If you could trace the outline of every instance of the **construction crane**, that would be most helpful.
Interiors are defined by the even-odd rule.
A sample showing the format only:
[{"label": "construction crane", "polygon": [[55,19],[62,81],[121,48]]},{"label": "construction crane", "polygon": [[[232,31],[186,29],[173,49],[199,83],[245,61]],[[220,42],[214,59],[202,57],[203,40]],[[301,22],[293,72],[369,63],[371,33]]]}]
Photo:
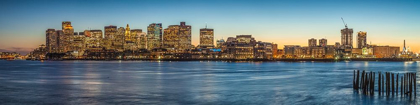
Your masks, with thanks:
[{"label": "construction crane", "polygon": [[344,25],[345,25],[345,28],[347,28],[347,24],[345,23],[343,18],[341,17],[342,20]]}]

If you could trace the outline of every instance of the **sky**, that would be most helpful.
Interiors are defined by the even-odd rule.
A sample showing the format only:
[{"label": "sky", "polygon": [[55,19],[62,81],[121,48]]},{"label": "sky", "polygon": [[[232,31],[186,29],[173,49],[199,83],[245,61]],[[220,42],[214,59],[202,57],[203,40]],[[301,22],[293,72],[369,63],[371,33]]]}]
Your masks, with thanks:
[{"label": "sky", "polygon": [[25,54],[42,44],[45,44],[45,32],[48,28],[61,29],[61,21],[71,21],[75,32],[81,32],[88,29],[99,29],[103,30],[104,26],[113,25],[120,27],[125,27],[128,23],[131,29],[141,29],[146,32],[148,24],[155,23],[162,23],[164,29],[171,25],[176,25],[183,21],[192,26],[192,45],[198,45],[199,41],[199,29],[207,26],[214,29],[214,36],[215,40],[240,35],[251,35],[258,41],[277,43],[280,49],[285,45],[298,45],[307,46],[308,39],[312,38],[319,39],[324,38],[328,39],[328,44],[332,45],[336,42],[340,42],[341,35],[340,31],[344,26],[341,16],[349,28],[353,28],[354,32],[353,36],[354,46],[357,46],[356,41],[357,31],[366,31],[368,43],[379,45],[386,45],[403,47],[403,40],[406,40],[406,44],[415,52],[420,52],[420,0],[283,0],[285,1],[277,0],[0,0],[0,52],[5,51],[15,51]]}]

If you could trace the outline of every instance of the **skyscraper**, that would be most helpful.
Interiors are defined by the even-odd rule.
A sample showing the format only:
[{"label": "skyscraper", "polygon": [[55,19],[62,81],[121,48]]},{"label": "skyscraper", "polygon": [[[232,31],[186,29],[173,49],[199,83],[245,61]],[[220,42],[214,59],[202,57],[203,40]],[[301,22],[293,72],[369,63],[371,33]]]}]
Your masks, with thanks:
[{"label": "skyscraper", "polygon": [[52,53],[57,51],[59,47],[58,44],[58,40],[59,38],[56,31],[54,30],[56,29],[47,29],[46,32],[46,45],[47,51],[48,53]]},{"label": "skyscraper", "polygon": [[113,45],[113,40],[114,42],[117,31],[117,26],[109,25],[111,26],[105,26],[104,29],[104,34],[103,43],[104,47],[106,47],[108,49],[115,49],[111,46]]},{"label": "skyscraper", "polygon": [[347,25],[346,28],[345,28],[341,30],[341,43],[344,48],[349,49],[353,48],[353,36],[352,38],[353,33],[353,29],[351,29],[347,28]]},{"label": "skyscraper", "polygon": [[62,29],[63,29],[68,25],[72,26],[71,25],[71,22],[69,21],[63,21],[62,24]]},{"label": "skyscraper", "polygon": [[357,38],[358,48],[362,48],[367,46],[367,32],[359,31],[358,34]]},{"label": "skyscraper", "polygon": [[326,47],[327,45],[327,39],[322,38],[322,39],[319,40],[319,46]]},{"label": "skyscraper", "polygon": [[127,42],[131,42],[131,37],[130,30],[131,32],[129,25],[128,23],[125,31],[125,41]]},{"label": "skyscraper", "polygon": [[109,25],[111,26],[105,26],[104,29],[105,29],[104,36],[105,39],[109,39],[113,40],[114,39],[117,32],[117,26]]},{"label": "skyscraper", "polygon": [[206,28],[200,29],[200,47],[204,48],[209,47],[214,47],[214,30],[212,29],[208,29],[206,25]]},{"label": "skyscraper", "polygon": [[309,47],[313,47],[317,46],[317,40],[313,38],[312,38],[308,40],[308,45]]},{"label": "skyscraper", "polygon": [[180,24],[179,35],[179,45],[177,49],[180,50],[185,50],[190,49],[192,45],[191,42],[191,27],[190,25],[186,25],[185,22],[181,22]]},{"label": "skyscraper", "polygon": [[72,47],[71,46],[73,39],[74,30],[72,26],[71,27],[71,22],[69,21],[66,21],[62,22],[62,28],[64,35],[61,40],[63,44],[63,51],[66,52],[74,50],[70,48]]},{"label": "skyscraper", "polygon": [[147,29],[147,49],[150,50],[157,48],[160,48],[162,44],[162,24],[160,23],[153,23],[149,25]]},{"label": "skyscraper", "polygon": [[131,36],[130,34],[131,38],[130,38],[133,43],[134,46],[132,47],[134,51],[135,50],[136,50],[140,48],[140,37],[142,33],[142,29],[132,29],[130,32]]},{"label": "skyscraper", "polygon": [[86,33],[87,32],[88,32],[90,36],[87,42],[87,47],[90,48],[101,48],[104,46],[100,44],[102,44],[102,30],[89,30],[89,31],[85,31],[85,35]]},{"label": "skyscraper", "polygon": [[179,43],[179,27],[180,29],[179,25],[171,25],[169,26],[167,27],[169,28],[164,29],[163,42],[163,47],[170,50],[173,50],[178,47]]},{"label": "skyscraper", "polygon": [[114,39],[112,42],[113,43],[112,45],[113,49],[117,49],[116,50],[121,52],[124,51],[125,35],[125,31],[124,27],[119,27],[117,31]]},{"label": "skyscraper", "polygon": [[181,22],[180,25],[171,25],[167,27],[169,28],[164,29],[164,36],[163,41],[164,47],[170,50],[175,50],[184,51],[190,48],[191,46],[191,26],[187,25],[185,25],[185,22]]}]

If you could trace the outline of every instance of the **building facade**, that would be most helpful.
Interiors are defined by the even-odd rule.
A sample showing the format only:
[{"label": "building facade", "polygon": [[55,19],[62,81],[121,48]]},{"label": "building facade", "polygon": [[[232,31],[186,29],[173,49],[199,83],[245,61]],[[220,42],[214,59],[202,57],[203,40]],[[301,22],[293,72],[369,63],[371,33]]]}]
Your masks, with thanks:
[{"label": "building facade", "polygon": [[59,38],[59,37],[55,29],[47,29],[46,32],[46,48],[48,53],[56,53],[58,52],[59,44],[58,42]]},{"label": "building facade", "polygon": [[319,40],[319,46],[325,47],[329,44],[327,44],[327,39],[322,38],[322,39]]},{"label": "building facade", "polygon": [[213,29],[209,29],[206,27],[207,28],[200,29],[200,44],[199,46],[203,48],[212,47],[214,47],[214,31]]},{"label": "building facade", "polygon": [[149,25],[147,29],[147,49],[150,50],[158,48],[161,48],[162,46],[162,24],[160,23],[153,23]]},{"label": "building facade", "polygon": [[367,47],[367,32],[360,31],[358,32],[357,41],[357,45],[358,47],[356,48],[362,48]]},{"label": "building facade", "polygon": [[313,47],[317,46],[317,40],[313,38],[312,38],[308,40],[308,45],[309,47]]},{"label": "building facade", "polygon": [[180,25],[171,25],[167,27],[169,28],[164,29],[163,42],[163,47],[171,51],[184,51],[191,48],[191,26],[187,25],[185,25],[185,22],[181,22]]},{"label": "building facade", "polygon": [[341,32],[341,43],[344,48],[348,49],[352,49],[353,47],[353,29],[350,29],[346,27],[347,28],[342,29]]}]

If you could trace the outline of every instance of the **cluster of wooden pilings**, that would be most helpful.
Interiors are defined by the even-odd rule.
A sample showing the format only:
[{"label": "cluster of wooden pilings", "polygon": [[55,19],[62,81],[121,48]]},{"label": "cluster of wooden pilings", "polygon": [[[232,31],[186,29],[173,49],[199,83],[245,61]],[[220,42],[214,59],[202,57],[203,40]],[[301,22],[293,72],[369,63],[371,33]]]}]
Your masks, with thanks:
[{"label": "cluster of wooden pilings", "polygon": [[[353,81],[353,88],[359,91],[360,89],[362,93],[368,95],[374,95],[375,93],[375,87],[378,94],[379,95],[391,96],[397,95],[406,96],[413,97],[411,96],[416,96],[416,73],[403,73],[403,74],[387,72],[384,73],[380,72],[376,73],[371,71],[370,72],[357,70],[354,70]],[[375,86],[375,82],[376,74],[378,78],[376,88]]]}]

